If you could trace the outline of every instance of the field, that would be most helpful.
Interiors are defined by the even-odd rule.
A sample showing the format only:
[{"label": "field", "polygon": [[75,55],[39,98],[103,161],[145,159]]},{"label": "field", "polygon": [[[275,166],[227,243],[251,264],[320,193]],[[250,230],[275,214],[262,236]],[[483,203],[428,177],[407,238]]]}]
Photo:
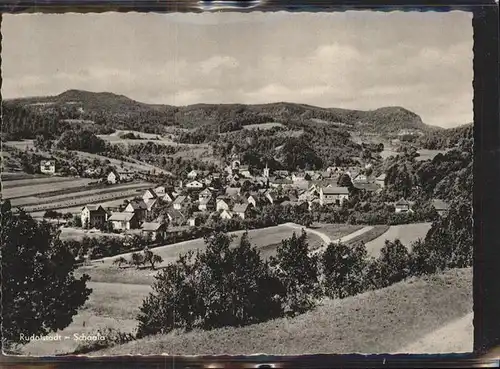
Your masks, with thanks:
[{"label": "field", "polygon": [[347,243],[349,244],[354,244],[360,242],[367,243],[383,235],[390,227],[386,225],[375,225],[372,229],[366,232],[359,236],[352,239]]},{"label": "field", "polygon": [[28,140],[16,141],[8,141],[4,142],[4,145],[16,148],[22,150],[34,148],[34,140],[30,140],[26,139]]},{"label": "field", "polygon": [[323,233],[328,236],[331,240],[335,240],[354,232],[363,228],[364,227],[360,225],[338,224],[316,224],[310,227],[318,231]]},{"label": "field", "polygon": [[[93,281],[99,282],[120,283],[151,283],[154,279],[156,272],[148,269],[140,270],[132,268],[120,268],[113,266],[113,262],[118,256],[104,258],[104,259],[93,261],[91,266],[84,266],[79,269],[79,273],[86,273],[90,275]],[[261,229],[248,231],[250,242],[261,251],[261,255],[264,259],[275,254],[277,245],[284,239],[291,237],[294,232],[298,234],[301,230],[284,226],[277,226]],[[171,262],[175,262],[180,254],[184,254],[190,251],[202,250],[206,246],[202,238],[169,245],[157,247],[151,250],[156,254],[160,255],[164,260],[162,264],[157,267],[161,268]],[[322,244],[322,241],[317,235],[309,234],[309,244],[311,248],[317,247]],[[244,231],[237,231],[230,233],[236,236],[232,243],[236,245]],[[130,258],[130,253],[121,255],[126,258]]]},{"label": "field", "polygon": [[20,186],[16,185],[16,181],[9,181],[9,187],[3,190],[3,197],[7,199],[11,199],[30,196],[42,193],[47,192],[86,185],[92,181],[91,179],[81,178],[72,178],[72,180],[62,180],[57,178],[59,177],[54,177],[54,181],[46,182],[39,184],[32,183],[31,185],[22,185]]},{"label": "field", "polygon": [[246,125],[242,127],[245,129],[252,130],[266,130],[271,129],[277,127],[283,127],[285,126],[281,123],[271,122],[267,123],[257,124]]},{"label": "field", "polygon": [[140,183],[136,183],[112,185],[101,187],[88,186],[88,188],[82,187],[76,187],[72,193],[70,188],[64,190],[65,193],[51,196],[51,193],[41,194],[37,197],[33,196],[18,198],[11,201],[13,206],[35,206],[61,202],[62,201],[68,201],[97,196],[109,195],[110,198],[123,193],[135,193],[140,190],[144,190],[150,186],[150,184],[142,182]]},{"label": "field", "polygon": [[[10,172],[4,171],[0,173],[0,177],[3,183],[4,189],[7,182],[15,180],[24,180],[26,179],[31,180],[41,178],[47,178],[47,176],[42,174],[30,174],[22,172]],[[5,152],[1,154],[6,154]]]},{"label": "field", "polygon": [[417,152],[421,155],[415,159],[421,161],[427,160],[431,160],[437,155],[440,153],[442,153],[443,154],[447,152],[447,150],[432,150],[422,149]]},{"label": "field", "polygon": [[108,233],[104,233],[100,231],[96,230],[90,230],[78,228],[68,227],[61,227],[60,230],[61,230],[60,239],[65,240],[71,239],[76,240],[80,240],[84,237],[94,238],[107,237],[111,237],[122,238],[125,236],[122,234]]},{"label": "field", "polygon": [[[102,139],[110,143],[115,144],[137,144],[142,143],[153,142],[159,144],[172,145],[176,145],[176,143],[170,139],[166,137],[162,137],[161,135],[151,134],[146,133],[142,132],[125,130],[118,130],[112,134],[106,135],[97,135]],[[128,133],[132,133],[141,138],[139,139],[126,139],[119,137],[122,135]]]},{"label": "field", "polygon": [[[394,353],[401,352],[410,345],[436,331],[441,327],[469,315],[473,309],[472,290],[472,269],[449,270],[441,275],[407,280],[381,290],[373,291],[341,300],[324,300],[321,306],[314,310],[294,318],[284,318],[240,328],[224,328],[211,331],[173,332],[169,334],[153,336],[123,345],[109,348],[92,354],[97,355],[153,354],[166,353],[173,355],[194,355],[199,354],[216,355],[227,354],[231,355],[263,353],[275,355],[319,354],[336,353],[342,354],[353,353]],[[454,349],[459,352],[471,351],[473,338],[471,326],[454,333],[461,337],[461,345]],[[413,347],[413,352],[424,353],[449,351],[437,339],[434,346]]]},{"label": "field", "polygon": [[[58,183],[63,182],[74,181],[78,179],[74,177],[62,177],[42,175],[32,175],[26,174],[26,176],[34,176],[32,177],[18,176],[22,178],[17,179],[15,178],[11,178],[2,184],[4,189],[16,187],[21,187],[45,184],[50,183]],[[4,180],[3,177],[2,175],[2,180]]]},{"label": "field", "polygon": [[38,218],[42,216],[45,211],[50,210],[58,210],[63,209],[67,212],[76,212],[80,210],[83,205],[95,203],[108,203],[111,201],[122,203],[124,199],[134,197],[144,189],[148,188],[150,184],[146,182],[133,183],[113,185],[98,188],[93,185],[87,185],[94,180],[82,178],[56,177],[43,177],[43,178],[12,180],[7,182],[8,186],[4,189],[2,194],[4,198],[11,199],[12,206],[22,206],[26,212],[34,213],[33,216]]},{"label": "field", "polygon": [[408,248],[410,248],[410,244],[420,238],[424,239],[431,226],[431,223],[416,223],[412,224],[390,226],[388,230],[379,237],[365,244],[369,255],[376,257],[379,255],[380,251],[384,246],[386,240],[395,241],[393,240],[398,239]]},{"label": "field", "polygon": [[133,163],[116,159],[106,157],[101,155],[89,153],[81,151],[71,151],[77,153],[78,156],[83,157],[89,159],[98,159],[104,161],[109,160],[110,164],[118,167],[119,169],[123,163],[123,168],[125,168],[133,171],[148,172],[152,172],[152,171],[161,173],[170,174],[169,172],[162,169],[146,163],[135,160]]}]

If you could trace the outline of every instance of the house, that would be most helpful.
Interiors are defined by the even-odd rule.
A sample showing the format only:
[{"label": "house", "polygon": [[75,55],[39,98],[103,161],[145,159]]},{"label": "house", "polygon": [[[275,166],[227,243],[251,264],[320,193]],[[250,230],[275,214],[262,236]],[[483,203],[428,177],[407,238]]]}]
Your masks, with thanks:
[{"label": "house", "polygon": [[200,202],[205,199],[205,200],[213,198],[212,197],[212,193],[210,189],[207,188],[205,189],[199,193],[199,200]]},{"label": "house", "polygon": [[190,171],[187,175],[187,178],[193,180],[197,178],[198,174],[199,173],[195,170]]},{"label": "house", "polygon": [[113,184],[118,183],[121,179],[119,173],[116,171],[114,170],[110,172],[107,177],[107,181],[108,183]]},{"label": "house", "polygon": [[104,225],[107,219],[107,213],[105,209],[100,205],[87,205],[81,209],[81,222],[83,228],[99,228]]},{"label": "house", "polygon": [[161,198],[162,201],[166,203],[170,203],[174,201],[176,197],[173,192],[165,192],[165,193]]},{"label": "house", "polygon": [[[301,172],[302,173],[296,173],[292,174],[292,181],[295,182],[304,181],[306,180],[306,176],[309,176],[305,173]],[[310,179],[310,176],[309,177]]]},{"label": "house", "polygon": [[151,188],[150,188],[146,190],[142,197],[144,201],[148,200],[149,199],[154,199],[158,198],[158,196],[156,192]]},{"label": "house", "polygon": [[167,216],[169,220],[170,223],[174,225],[182,225],[184,224],[186,220],[186,216],[180,211],[172,208],[167,211]]},{"label": "house", "polygon": [[202,198],[199,202],[198,209],[201,211],[207,211],[212,210],[215,206],[215,202],[214,204],[213,198]]},{"label": "house", "polygon": [[433,199],[432,202],[433,207],[435,208],[439,216],[444,217],[442,216],[446,216],[449,210],[449,205],[445,202],[439,199]]},{"label": "house", "polygon": [[368,178],[365,174],[361,173],[352,178],[353,183],[364,183],[368,182]]},{"label": "house", "polygon": [[257,194],[251,194],[247,197],[246,202],[256,208],[262,205],[264,202],[263,198]]},{"label": "house", "polygon": [[240,218],[244,219],[248,216],[249,210],[249,204],[247,203],[243,203],[245,204],[236,204],[233,208],[233,212],[235,216],[239,216]]},{"label": "house", "polygon": [[153,222],[144,222],[141,227],[141,234],[144,235],[150,235],[152,241],[154,241],[158,239],[159,238],[164,239],[166,231],[166,227],[165,223]]},{"label": "house", "polygon": [[276,192],[272,191],[268,191],[265,193],[265,197],[269,202],[269,203],[273,204],[277,202],[278,200],[278,194]]},{"label": "house", "polygon": [[162,197],[166,194],[166,190],[165,186],[159,186],[153,189],[154,193],[160,198]]},{"label": "house", "polygon": [[48,174],[52,175],[55,174],[56,168],[55,160],[42,160],[40,163],[40,169],[41,173]]},{"label": "house", "polygon": [[178,196],[173,202],[173,208],[176,210],[180,210],[184,209],[189,206],[191,202],[189,197],[185,196]]},{"label": "house", "polygon": [[347,187],[335,187],[322,187],[319,192],[319,198],[321,206],[329,204],[335,204],[341,206],[344,200],[348,200],[349,196],[349,191]]},{"label": "house", "polygon": [[190,182],[189,181],[186,185],[186,188],[191,190],[196,189],[201,189],[205,186],[204,185],[202,182],[195,180]]},{"label": "house", "polygon": [[218,197],[216,200],[216,211],[227,210],[231,209],[230,208],[229,203],[229,199],[225,197]]},{"label": "house", "polygon": [[290,174],[288,170],[276,170],[275,173],[277,176],[284,177],[288,177]]},{"label": "house", "polygon": [[148,207],[144,201],[142,200],[133,200],[128,203],[129,204],[125,207],[124,212],[131,213],[133,213],[137,215],[137,220],[138,222],[142,222],[146,217],[148,209]]},{"label": "house", "polygon": [[405,213],[412,212],[411,207],[409,202],[403,198],[402,198],[394,204],[395,209],[395,213]]},{"label": "house", "polygon": [[201,214],[195,213],[194,213],[191,218],[189,218],[188,222],[189,226],[194,227],[198,226],[201,224],[201,220],[202,220]]},{"label": "house", "polygon": [[137,229],[139,226],[139,221],[136,213],[130,212],[122,212],[118,213],[113,213],[109,219],[113,226],[113,229],[118,230],[124,230]]},{"label": "house", "polygon": [[382,188],[386,187],[385,186],[386,175],[387,174],[383,173],[382,174],[377,177],[376,176],[375,183],[378,185]]},{"label": "house", "polygon": [[154,198],[152,199],[147,199],[145,202],[147,209],[146,209],[148,217],[149,216],[150,216],[153,210],[159,207],[160,203],[159,199],[158,198]]},{"label": "house", "polygon": [[228,210],[225,209],[221,212],[220,217],[222,219],[228,220],[233,218],[233,214]]},{"label": "house", "polygon": [[291,188],[294,182],[291,180],[284,178],[275,178],[269,182],[270,187],[277,188]]},{"label": "house", "polygon": [[225,195],[229,197],[236,197],[240,195],[241,189],[240,187],[227,187],[225,191]]},{"label": "house", "polygon": [[240,175],[246,178],[252,178],[252,174],[249,166],[248,165],[244,165],[239,167],[238,171]]}]

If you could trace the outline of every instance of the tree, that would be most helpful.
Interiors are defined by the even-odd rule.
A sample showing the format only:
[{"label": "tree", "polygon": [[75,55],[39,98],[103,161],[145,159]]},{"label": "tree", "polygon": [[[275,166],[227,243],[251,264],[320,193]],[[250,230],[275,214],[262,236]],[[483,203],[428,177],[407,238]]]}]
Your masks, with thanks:
[{"label": "tree", "polygon": [[28,337],[32,335],[45,335],[51,332],[66,328],[71,322],[78,309],[83,305],[92,291],[86,287],[86,283],[90,278],[85,274],[79,279],[75,278],[73,273],[76,267],[75,258],[72,254],[63,244],[53,226],[44,222],[39,223],[23,211],[15,215],[11,211],[10,203],[6,201],[1,204],[1,231],[2,301],[2,337],[5,348],[28,342],[23,337]]},{"label": "tree", "polygon": [[339,243],[330,243],[321,258],[321,262],[324,275],[324,283],[326,295],[332,298],[343,298],[363,292],[366,287],[364,272],[365,272],[367,252],[364,243],[359,243],[352,247]]},{"label": "tree", "polygon": [[151,269],[155,270],[155,265],[163,262],[163,260],[160,255],[155,254],[151,251],[149,250],[145,250],[144,253],[144,259],[143,263],[145,264],[148,263],[151,265]]},{"label": "tree", "polygon": [[131,264],[137,267],[138,268],[142,265],[144,264],[144,255],[140,253],[133,253],[131,256]]},{"label": "tree", "polygon": [[305,312],[315,306],[315,301],[320,295],[319,275],[318,271],[317,258],[308,254],[307,234],[303,231],[299,237],[294,233],[290,239],[283,240],[277,248],[277,253],[275,257],[271,257],[271,264],[275,269],[279,278],[283,284],[286,292],[284,304],[286,312],[291,315],[294,315]]},{"label": "tree", "polygon": [[113,262],[113,264],[118,266],[119,268],[123,265],[126,264],[124,265],[128,264],[128,263],[127,259],[123,257],[120,257],[116,259]]},{"label": "tree", "polygon": [[339,178],[338,181],[338,185],[342,187],[346,187],[350,188],[354,186],[353,185],[351,178],[347,173],[343,173]]},{"label": "tree", "polygon": [[410,257],[407,248],[401,243],[399,239],[397,239],[393,242],[386,240],[385,245],[381,250],[379,258],[377,260],[377,267],[379,275],[376,287],[381,288],[386,287],[402,280],[408,276],[410,271]]}]

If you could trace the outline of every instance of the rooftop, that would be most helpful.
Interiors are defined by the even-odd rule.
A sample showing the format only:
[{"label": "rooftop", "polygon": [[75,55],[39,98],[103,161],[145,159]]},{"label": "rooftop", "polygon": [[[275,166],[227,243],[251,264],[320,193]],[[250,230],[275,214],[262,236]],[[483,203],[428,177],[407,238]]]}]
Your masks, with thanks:
[{"label": "rooftop", "polygon": [[337,187],[331,186],[333,187],[323,187],[322,190],[324,194],[349,194],[349,191],[347,187]]},{"label": "rooftop", "polygon": [[130,221],[135,215],[135,213],[127,212],[123,212],[119,213],[113,213],[109,219],[111,221]]}]

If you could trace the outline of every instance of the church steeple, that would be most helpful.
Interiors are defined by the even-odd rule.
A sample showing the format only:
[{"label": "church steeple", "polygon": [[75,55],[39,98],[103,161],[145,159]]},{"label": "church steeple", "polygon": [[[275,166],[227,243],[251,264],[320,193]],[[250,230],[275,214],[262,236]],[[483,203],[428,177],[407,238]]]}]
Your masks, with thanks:
[{"label": "church steeple", "polygon": [[264,168],[263,175],[264,177],[269,178],[270,176],[270,172],[267,162],[266,163],[266,167]]}]

